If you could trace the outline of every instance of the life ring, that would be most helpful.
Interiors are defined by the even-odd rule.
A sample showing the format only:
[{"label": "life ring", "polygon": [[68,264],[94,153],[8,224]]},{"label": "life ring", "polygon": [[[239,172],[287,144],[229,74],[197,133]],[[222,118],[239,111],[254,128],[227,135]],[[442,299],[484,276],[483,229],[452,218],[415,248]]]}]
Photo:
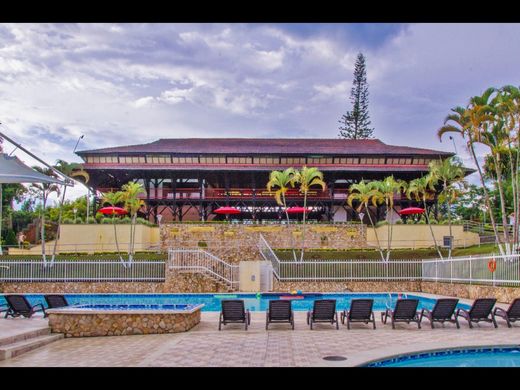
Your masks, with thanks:
[{"label": "life ring", "polygon": [[493,259],[488,262],[488,268],[490,271],[490,272],[494,273],[496,270],[496,261],[497,260]]}]

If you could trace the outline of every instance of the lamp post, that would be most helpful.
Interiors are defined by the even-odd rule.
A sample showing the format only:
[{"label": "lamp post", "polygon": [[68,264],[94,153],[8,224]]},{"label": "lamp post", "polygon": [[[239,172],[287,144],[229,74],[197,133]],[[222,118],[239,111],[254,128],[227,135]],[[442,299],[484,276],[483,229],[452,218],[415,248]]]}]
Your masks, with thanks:
[{"label": "lamp post", "polygon": [[77,208],[75,208],[73,209],[74,217],[74,224],[76,224],[76,220],[77,212],[78,211]]}]

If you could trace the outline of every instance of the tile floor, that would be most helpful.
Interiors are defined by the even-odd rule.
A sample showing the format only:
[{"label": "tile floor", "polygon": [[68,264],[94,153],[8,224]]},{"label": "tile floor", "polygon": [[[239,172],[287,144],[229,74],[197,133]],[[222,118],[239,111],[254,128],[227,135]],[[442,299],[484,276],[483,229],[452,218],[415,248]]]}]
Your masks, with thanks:
[{"label": "tile floor", "polygon": [[[495,330],[491,324],[482,324],[470,330],[465,322],[461,322],[461,329],[457,330],[452,323],[432,330],[427,320],[423,321],[423,328],[418,330],[415,324],[398,324],[396,330],[392,330],[390,324],[382,325],[376,312],[377,330],[372,330],[371,325],[355,324],[349,332],[344,325],[338,330],[328,324],[318,324],[312,332],[306,324],[304,312],[295,312],[296,328],[293,332],[287,324],[271,324],[269,331],[265,331],[265,313],[252,313],[252,325],[247,332],[238,324],[228,325],[218,332],[218,313],[205,312],[199,325],[185,333],[162,335],[143,335],[63,339],[15,358],[0,362],[0,367],[15,366],[207,366],[354,366],[367,361],[395,354],[427,349],[462,346],[520,344],[520,323],[510,329],[499,319],[499,328]],[[324,356],[337,355],[347,357],[346,361],[332,362],[323,360]],[[19,319],[20,324],[31,319]]]}]

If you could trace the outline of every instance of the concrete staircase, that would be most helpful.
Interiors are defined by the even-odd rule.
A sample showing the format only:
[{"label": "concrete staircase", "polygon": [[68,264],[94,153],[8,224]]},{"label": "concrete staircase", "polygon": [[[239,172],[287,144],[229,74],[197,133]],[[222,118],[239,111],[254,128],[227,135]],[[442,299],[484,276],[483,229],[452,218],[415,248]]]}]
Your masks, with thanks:
[{"label": "concrete staircase", "polygon": [[27,331],[13,335],[2,337],[0,339],[0,360],[3,360],[15,357],[61,339],[65,336],[62,334],[51,334],[50,328],[46,327]]}]

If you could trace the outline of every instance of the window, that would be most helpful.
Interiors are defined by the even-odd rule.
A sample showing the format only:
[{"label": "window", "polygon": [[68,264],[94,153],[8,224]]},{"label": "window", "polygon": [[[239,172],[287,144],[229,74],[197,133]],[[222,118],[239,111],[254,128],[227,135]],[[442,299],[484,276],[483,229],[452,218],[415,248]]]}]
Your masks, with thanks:
[{"label": "window", "polygon": [[147,163],[156,164],[163,164],[170,163],[171,161],[170,156],[168,155],[147,155],[146,157]]},{"label": "window", "polygon": [[227,157],[227,163],[230,164],[251,164],[252,162],[252,158],[250,157]]},{"label": "window", "polygon": [[414,158],[414,164],[419,165],[424,165],[425,163],[425,159],[423,158]]},{"label": "window", "polygon": [[291,164],[296,165],[305,164],[305,160],[307,160],[303,157],[281,157],[281,164]]},{"label": "window", "polygon": [[177,164],[198,164],[198,157],[194,157],[190,156],[186,157],[187,156],[179,157],[175,156],[177,157],[172,157],[172,163]]}]

